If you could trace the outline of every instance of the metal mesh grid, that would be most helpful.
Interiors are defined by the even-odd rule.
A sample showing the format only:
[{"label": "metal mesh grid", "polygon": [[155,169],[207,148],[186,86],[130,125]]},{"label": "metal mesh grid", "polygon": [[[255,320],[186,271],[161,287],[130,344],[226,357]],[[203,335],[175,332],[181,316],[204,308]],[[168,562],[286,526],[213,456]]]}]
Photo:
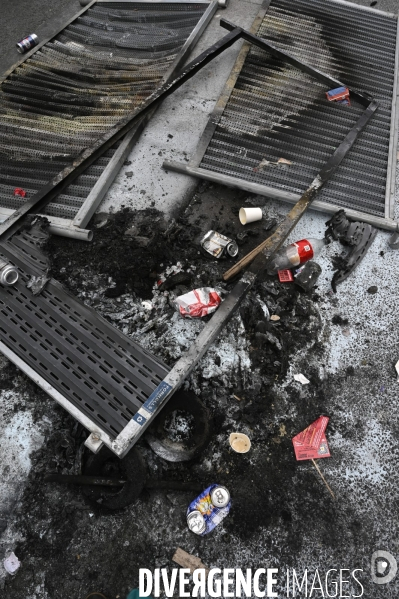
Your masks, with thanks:
[{"label": "metal mesh grid", "polygon": [[[200,164],[203,168],[300,195],[309,184],[361,113],[362,109],[353,104],[349,107],[326,101],[325,87],[310,77],[253,46],[249,53],[217,127]],[[385,216],[385,199],[394,76],[397,21],[389,17],[360,10],[354,5],[350,6],[322,0],[273,0],[257,34],[283,50],[346,83],[355,90],[369,92],[380,104],[380,108],[336,173],[319,194],[318,200],[378,216]],[[292,164],[276,163],[280,158],[287,160]]]},{"label": "metal mesh grid", "polygon": [[169,371],[157,358],[121,333],[63,289],[56,281],[51,280],[39,296],[34,296],[26,286],[31,276],[46,272],[47,259],[35,245],[35,240],[30,233],[23,232],[0,244],[0,256],[18,267],[20,276],[16,286],[5,288],[0,285],[0,340],[14,352],[76,407],[113,438],[118,435]]},{"label": "metal mesh grid", "polygon": [[[130,113],[159,86],[166,72],[207,8],[209,4],[119,2],[93,6],[69,25],[54,39],[46,44],[13,71],[1,85],[0,96],[0,207],[16,209],[112,126]],[[46,213],[53,216],[70,219],[74,218],[119,145],[118,144],[91,167],[48,206]],[[13,196],[16,187],[25,189],[26,197]]]}]

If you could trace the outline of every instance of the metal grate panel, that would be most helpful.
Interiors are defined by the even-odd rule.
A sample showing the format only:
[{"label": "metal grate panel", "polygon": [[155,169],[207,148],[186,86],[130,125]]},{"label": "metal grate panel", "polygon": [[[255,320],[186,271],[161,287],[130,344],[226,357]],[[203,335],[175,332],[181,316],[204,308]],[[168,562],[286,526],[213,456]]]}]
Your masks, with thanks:
[{"label": "metal grate panel", "polygon": [[[139,104],[160,86],[179,60],[185,44],[211,5],[205,2],[171,2],[153,3],[125,1],[95,4],[13,70],[2,83],[0,93],[0,208],[16,209],[29,199],[45,184],[116,123],[135,110]],[[59,197],[47,207],[46,214],[71,220],[75,218],[96,182],[107,167],[121,142],[102,157]],[[26,197],[13,196],[16,187],[26,190]]]},{"label": "metal grate panel", "polygon": [[[351,128],[362,109],[353,104],[349,107],[329,102],[325,98],[325,87],[291,66],[281,62],[262,50],[251,47],[222,113],[217,119],[217,126],[208,128],[201,143],[203,155],[197,157],[200,168],[233,177],[238,180],[249,181],[288,193],[300,194],[310,183],[321,166],[332,153],[347,130]],[[279,48],[344,82],[355,90],[367,92],[380,103],[378,111],[336,173],[319,194],[318,201],[380,217],[393,217],[391,209],[386,207],[388,167],[396,157],[390,144],[392,125],[392,106],[395,82],[395,61],[397,42],[397,18],[363,10],[356,5],[325,0],[272,0],[266,14],[261,20],[257,33]],[[281,157],[292,164],[275,164]]]},{"label": "metal grate panel", "polygon": [[85,306],[65,290],[55,280],[50,280],[40,295],[36,296],[26,287],[31,276],[37,276],[46,272],[48,267],[47,259],[36,245],[37,239],[34,233],[23,232],[0,244],[0,256],[18,267],[20,276],[16,285],[12,287],[0,287],[0,341],[11,350],[82,413],[112,438],[116,438],[169,371],[167,367],[146,350],[113,327],[93,310]]}]

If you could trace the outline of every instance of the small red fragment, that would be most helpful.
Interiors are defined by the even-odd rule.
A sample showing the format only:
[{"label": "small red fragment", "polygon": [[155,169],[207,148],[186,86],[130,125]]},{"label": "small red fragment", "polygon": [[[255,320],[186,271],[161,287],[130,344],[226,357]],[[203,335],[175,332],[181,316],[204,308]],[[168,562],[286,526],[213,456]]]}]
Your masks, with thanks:
[{"label": "small red fragment", "polygon": [[292,282],[294,279],[292,272],[288,269],[284,269],[286,270],[279,270],[278,273],[279,281],[283,283],[286,282]]},{"label": "small red fragment", "polygon": [[329,417],[321,416],[300,433],[293,438],[292,440],[297,461],[329,457],[331,456],[327,442],[325,432],[329,419]]},{"label": "small red fragment", "polygon": [[24,189],[20,188],[15,188],[14,191],[14,196],[18,196],[25,197],[26,195],[26,191]]}]

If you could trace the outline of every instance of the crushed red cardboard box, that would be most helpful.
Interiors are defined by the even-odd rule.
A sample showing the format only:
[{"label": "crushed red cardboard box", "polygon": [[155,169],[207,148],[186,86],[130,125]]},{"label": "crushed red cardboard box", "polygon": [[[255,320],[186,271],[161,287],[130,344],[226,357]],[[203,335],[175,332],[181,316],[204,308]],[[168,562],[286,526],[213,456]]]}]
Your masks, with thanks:
[{"label": "crushed red cardboard box", "polygon": [[199,318],[205,316],[214,312],[220,304],[222,300],[218,292],[212,288],[206,287],[195,289],[183,295],[177,297],[175,301],[181,315],[186,318]]},{"label": "crushed red cardboard box", "polygon": [[312,423],[305,429],[294,437],[292,440],[297,461],[329,457],[331,456],[325,434],[326,428],[330,418],[321,415],[317,420]]}]

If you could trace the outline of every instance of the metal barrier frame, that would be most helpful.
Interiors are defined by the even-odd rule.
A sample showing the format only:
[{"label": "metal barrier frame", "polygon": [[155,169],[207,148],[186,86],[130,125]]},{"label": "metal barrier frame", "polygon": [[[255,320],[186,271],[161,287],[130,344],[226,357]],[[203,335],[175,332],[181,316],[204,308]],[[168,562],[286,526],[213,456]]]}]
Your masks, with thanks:
[{"label": "metal barrier frame", "polygon": [[[267,240],[268,244],[253,262],[237,283],[185,354],[181,357],[131,420],[119,434],[110,448],[118,457],[123,457],[134,445],[151,424],[162,408],[183,383],[215,340],[222,329],[231,318],[263,269],[273,254],[281,245],[308,208],[314,204],[314,199],[319,190],[332,176],[378,108],[378,103],[367,94],[353,91],[349,88],[352,97],[362,105],[365,109],[355,124],[348,132],[346,136],[317,174],[310,185],[303,193],[271,237]],[[339,87],[345,84],[318,70],[270,44],[265,39],[257,38],[255,34],[244,30],[222,19],[220,24],[234,35],[235,31],[247,42],[267,50],[272,54],[316,78],[332,87]],[[90,437],[86,442],[90,447]]]},{"label": "metal barrier frame", "polygon": [[[219,333],[236,309],[256,278],[257,270],[251,270],[242,277],[216,313],[204,328],[187,353],[179,360],[116,438],[113,439],[85,416],[22,360],[9,348],[0,343],[0,350],[33,380],[67,410],[91,432],[85,444],[93,451],[98,451],[104,443],[119,457],[123,457],[137,441],[175,391],[179,388]],[[231,32],[204,52],[183,69],[173,80],[168,82],[149,97],[130,119],[123,121],[112,131],[107,134],[93,147],[89,149],[75,168],[59,175],[34,198],[21,208],[4,224],[0,228],[0,235],[5,238],[12,234],[12,229],[21,225],[22,218],[36,207],[45,205],[68,179],[69,176],[74,177],[108,147],[129,131],[136,130],[137,122],[135,116],[140,118],[140,124],[148,113],[152,113],[161,100],[166,97],[227,48],[240,38],[264,48],[298,68],[333,86],[340,86],[342,83],[302,62],[261,39],[230,23],[222,20],[221,25]],[[363,114],[321,170],[311,185],[301,197],[301,201],[286,218],[285,228],[281,228],[279,238],[276,242],[281,245],[284,235],[291,230],[294,222],[312,201],[314,196],[323,183],[327,181],[352,146],[357,136],[364,128],[378,106],[368,95],[352,92],[352,96],[366,108]]]},{"label": "metal barrier frame", "polygon": [[[137,441],[175,391],[179,388],[236,310],[255,280],[259,270],[265,265],[256,259],[249,271],[245,273],[213,317],[206,325],[189,350],[174,366],[115,439],[113,439],[92,422],[9,348],[0,344],[0,350],[24,372],[67,410],[91,432],[85,445],[95,452],[105,443],[118,457],[123,457]],[[243,39],[264,49],[329,85],[334,87],[344,85],[339,81],[271,45],[266,41],[222,19],[221,25],[230,32],[184,67],[173,81],[167,83],[151,95],[133,114],[104,136],[92,147],[88,149],[76,164],[64,170],[41,191],[25,204],[0,227],[0,237],[7,239],[21,226],[25,215],[47,204],[61,188],[75,178],[100,155],[135,126],[137,116],[141,118],[153,110],[164,99],[237,41]],[[317,192],[336,170],[378,107],[377,103],[368,95],[352,91],[352,97],[366,108],[361,116],[329,159],[321,169],[309,188],[303,193],[299,201],[273,235],[271,246],[267,250],[270,256],[278,248],[312,202]],[[258,256],[263,261],[265,255]]]},{"label": "metal barrier frame", "polygon": [[[204,156],[239,76],[251,46],[246,42],[242,47],[221,95],[211,115],[194,154],[188,163],[183,163],[176,161],[165,161],[163,165],[165,169],[199,178],[270,198],[284,201],[294,205],[301,196],[291,192],[286,192],[273,187],[212,171],[199,166]],[[331,2],[356,8],[370,12],[387,16],[398,21],[393,96],[392,103],[390,139],[385,202],[385,218],[371,215],[356,210],[344,209],[350,219],[364,221],[382,229],[393,231],[399,230],[399,224],[394,218],[394,202],[398,141],[399,115],[399,19],[397,15],[342,0],[331,0]],[[271,4],[271,0],[265,0],[250,30],[255,36]],[[311,206],[315,210],[332,214],[343,208],[316,199]]]},{"label": "metal barrier frame", "polygon": [[[71,237],[90,242],[93,236],[92,231],[85,228],[88,224],[118,173],[124,162],[138,140],[144,128],[157,109],[155,106],[154,109],[145,114],[137,124],[124,138],[75,216],[72,220],[47,215],[43,215],[50,221],[50,233],[66,237]],[[183,65],[204,31],[212,19],[219,6],[223,6],[223,2],[219,3],[218,0],[93,0],[70,20],[69,20],[51,37],[44,40],[31,50],[25,54],[8,70],[0,81],[0,86],[13,71],[46,44],[57,36],[69,25],[93,6],[106,3],[121,2],[132,4],[142,3],[155,4],[169,3],[192,4],[204,4],[208,7],[179,52],[175,60],[166,73],[158,86],[161,87],[172,79]],[[12,216],[16,211],[0,206],[0,223]]]}]

